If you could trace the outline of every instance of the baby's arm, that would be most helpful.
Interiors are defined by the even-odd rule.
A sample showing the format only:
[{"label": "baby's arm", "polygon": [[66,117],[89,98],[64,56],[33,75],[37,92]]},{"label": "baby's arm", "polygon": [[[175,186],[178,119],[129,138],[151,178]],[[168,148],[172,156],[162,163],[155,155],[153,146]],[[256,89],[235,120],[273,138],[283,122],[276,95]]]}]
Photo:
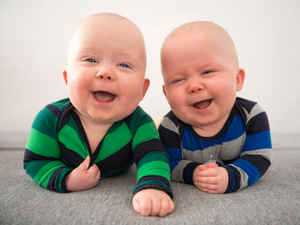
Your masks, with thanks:
[{"label": "baby's arm", "polygon": [[136,193],[133,198],[132,203],[133,207],[135,211],[143,216],[158,216],[162,217],[173,212],[174,208],[174,203],[168,194],[163,191],[158,190],[154,189],[145,189]]},{"label": "baby's arm", "polygon": [[226,169],[222,167],[219,167],[216,163],[212,162],[211,163],[199,165],[194,171],[193,175],[193,179],[195,186],[202,191],[210,193],[223,193],[226,191],[228,184],[228,173]]},{"label": "baby's arm", "polygon": [[78,167],[74,169],[74,168],[65,164],[62,160],[60,145],[57,132],[58,126],[58,121],[57,116],[61,113],[60,109],[55,106],[56,103],[47,106],[40,111],[33,122],[26,146],[24,157],[24,168],[29,176],[37,183],[43,187],[50,190],[64,193],[68,191],[80,190],[89,188],[95,185],[98,181],[100,176],[100,172],[97,166],[95,165],[88,169],[88,164],[89,158]]},{"label": "baby's arm", "polygon": [[99,169],[96,164],[95,164],[89,168],[88,169],[89,165],[90,159],[88,156],[80,165],[67,175],[66,182],[66,187],[68,191],[80,191],[88,189],[94,187],[98,182],[101,174]]}]

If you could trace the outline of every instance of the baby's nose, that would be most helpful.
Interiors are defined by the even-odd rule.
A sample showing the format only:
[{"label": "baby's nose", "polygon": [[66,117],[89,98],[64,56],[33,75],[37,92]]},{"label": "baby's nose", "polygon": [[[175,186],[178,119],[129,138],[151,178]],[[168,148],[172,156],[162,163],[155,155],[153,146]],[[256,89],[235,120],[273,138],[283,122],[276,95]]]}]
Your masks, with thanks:
[{"label": "baby's nose", "polygon": [[203,85],[199,83],[193,82],[189,87],[189,88],[188,92],[193,93],[201,91],[205,88],[204,87]]},{"label": "baby's nose", "polygon": [[106,66],[105,67],[103,66],[99,71],[97,75],[98,78],[105,80],[114,80],[115,76],[113,70],[110,68]]}]

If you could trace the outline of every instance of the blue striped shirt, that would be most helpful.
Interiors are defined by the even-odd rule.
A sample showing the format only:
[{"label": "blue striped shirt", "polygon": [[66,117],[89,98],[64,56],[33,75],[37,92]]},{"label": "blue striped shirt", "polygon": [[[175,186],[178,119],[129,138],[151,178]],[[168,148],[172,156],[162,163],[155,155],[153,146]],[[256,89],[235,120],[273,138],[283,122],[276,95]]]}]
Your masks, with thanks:
[{"label": "blue striped shirt", "polygon": [[272,148],[269,124],[267,116],[265,112],[257,103],[247,100],[241,98],[237,98],[233,108],[225,124],[219,133],[212,137],[200,137],[194,130],[191,125],[185,123],[179,120],[171,110],[163,119],[159,128],[160,137],[169,154],[170,165],[172,172],[171,180],[179,182],[193,184],[193,173],[195,168],[199,165],[211,162],[215,162],[227,170],[229,177],[228,187],[226,193],[237,191],[254,183],[266,172],[271,163],[271,150]]}]

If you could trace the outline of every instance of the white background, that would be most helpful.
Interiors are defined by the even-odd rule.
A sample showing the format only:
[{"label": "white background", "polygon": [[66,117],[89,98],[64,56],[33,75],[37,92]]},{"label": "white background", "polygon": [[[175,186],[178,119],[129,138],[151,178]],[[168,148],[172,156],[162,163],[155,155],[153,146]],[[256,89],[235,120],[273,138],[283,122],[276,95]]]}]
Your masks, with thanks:
[{"label": "white background", "polygon": [[148,58],[146,76],[150,79],[151,83],[145,98],[140,105],[152,116],[165,115],[170,109],[162,92],[162,80],[160,70],[159,54],[161,45],[165,37],[175,28],[184,23],[197,20],[213,21],[226,29],[235,42],[241,66],[246,72],[245,88],[237,95],[258,102],[267,111],[271,126],[271,132],[279,134],[295,134],[300,133],[299,105],[300,99],[300,0],[250,0],[155,0],[147,1],[129,0],[125,1],[117,0],[53,0],[49,1],[37,0],[0,0],[0,132],[29,132],[34,117],[46,104],[67,97],[66,88],[63,79],[62,72],[66,67],[66,58],[68,44],[73,31],[80,20],[89,15],[101,12],[112,12],[127,17],[139,26],[145,38]]}]

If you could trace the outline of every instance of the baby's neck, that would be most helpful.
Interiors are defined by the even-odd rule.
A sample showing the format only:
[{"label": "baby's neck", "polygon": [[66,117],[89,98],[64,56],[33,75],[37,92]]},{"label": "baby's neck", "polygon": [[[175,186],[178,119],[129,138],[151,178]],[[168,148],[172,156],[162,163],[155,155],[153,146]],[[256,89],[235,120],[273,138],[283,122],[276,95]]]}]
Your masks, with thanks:
[{"label": "baby's neck", "polygon": [[110,128],[113,124],[100,123],[93,121],[91,121],[79,115],[81,122],[87,137],[92,153],[94,153],[99,144],[106,134]]}]

